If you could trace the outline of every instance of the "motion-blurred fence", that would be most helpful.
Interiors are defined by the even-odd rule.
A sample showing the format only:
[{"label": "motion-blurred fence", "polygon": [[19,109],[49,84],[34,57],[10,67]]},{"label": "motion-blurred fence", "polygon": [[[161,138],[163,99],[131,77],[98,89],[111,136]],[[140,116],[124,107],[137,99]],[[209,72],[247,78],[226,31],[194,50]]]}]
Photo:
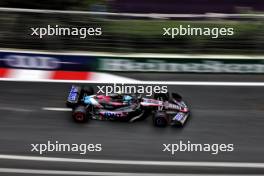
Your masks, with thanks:
[{"label": "motion-blurred fence", "polygon": [[[0,48],[13,48],[70,51],[80,51],[121,52],[144,53],[148,52],[169,53],[216,53],[249,54],[264,54],[264,14],[217,14],[191,15],[172,14],[168,15],[164,14],[126,14],[86,12],[70,11],[54,11],[21,9],[12,9],[0,8]],[[222,36],[216,39],[206,36],[183,36],[173,39],[162,36],[164,27],[177,27],[180,25],[190,25],[193,27],[233,27],[235,32],[233,36]],[[30,35],[32,32],[30,28],[39,27],[47,27],[47,25],[58,25],[62,27],[101,27],[103,32],[102,36],[93,36],[82,39],[76,36],[47,36],[41,39]]]}]

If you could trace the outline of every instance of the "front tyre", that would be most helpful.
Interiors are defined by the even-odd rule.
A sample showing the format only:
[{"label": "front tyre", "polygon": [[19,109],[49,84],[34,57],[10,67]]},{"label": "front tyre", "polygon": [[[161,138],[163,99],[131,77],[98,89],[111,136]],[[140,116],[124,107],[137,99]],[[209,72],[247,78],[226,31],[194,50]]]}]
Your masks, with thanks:
[{"label": "front tyre", "polygon": [[153,122],[154,126],[161,127],[166,127],[168,124],[168,118],[166,113],[161,111],[157,111],[153,116]]},{"label": "front tyre", "polygon": [[73,112],[72,116],[75,122],[82,123],[87,122],[89,118],[87,117],[86,108],[83,106],[80,106],[76,107],[73,111]]}]

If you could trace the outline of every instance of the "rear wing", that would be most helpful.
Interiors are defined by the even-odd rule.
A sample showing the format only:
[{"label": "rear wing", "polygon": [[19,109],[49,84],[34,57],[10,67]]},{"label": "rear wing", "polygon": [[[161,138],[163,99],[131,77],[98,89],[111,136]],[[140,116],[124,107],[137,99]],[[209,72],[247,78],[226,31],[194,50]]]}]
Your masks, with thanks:
[{"label": "rear wing", "polygon": [[66,103],[67,107],[73,108],[73,106],[74,108],[76,104],[77,105],[79,101],[81,93],[81,87],[73,85],[72,85],[69,93],[67,99]]}]

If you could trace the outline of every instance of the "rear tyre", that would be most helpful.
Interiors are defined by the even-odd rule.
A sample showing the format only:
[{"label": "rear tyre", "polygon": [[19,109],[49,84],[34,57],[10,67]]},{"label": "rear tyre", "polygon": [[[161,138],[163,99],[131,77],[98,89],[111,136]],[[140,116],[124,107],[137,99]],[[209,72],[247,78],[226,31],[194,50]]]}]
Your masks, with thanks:
[{"label": "rear tyre", "polygon": [[73,112],[72,116],[75,122],[82,123],[87,122],[89,118],[87,117],[86,108],[83,106],[80,106],[76,107],[73,111]]},{"label": "rear tyre", "polygon": [[73,85],[72,84],[71,90],[70,92],[72,93],[71,91],[72,91],[74,87],[74,89],[73,94],[74,92],[77,98],[73,98],[73,100],[70,96],[69,98],[70,94],[68,94],[68,97],[66,102],[66,106],[69,108],[76,108],[74,107],[78,106],[78,101],[80,100],[81,88],[81,87]]},{"label": "rear tyre", "polygon": [[168,118],[166,113],[165,112],[157,111],[153,116],[153,122],[154,126],[161,127],[166,127],[168,124]]}]

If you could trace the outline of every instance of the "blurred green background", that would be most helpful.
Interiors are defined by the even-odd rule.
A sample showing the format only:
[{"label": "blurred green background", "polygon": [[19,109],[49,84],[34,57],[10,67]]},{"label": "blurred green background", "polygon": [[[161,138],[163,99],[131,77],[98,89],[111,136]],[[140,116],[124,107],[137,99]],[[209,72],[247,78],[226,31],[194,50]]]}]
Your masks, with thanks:
[{"label": "blurred green background", "polygon": [[[125,53],[144,53],[148,52],[155,53],[198,53],[243,54],[264,54],[264,18],[220,18],[201,18],[197,19],[191,18],[179,19],[148,18],[125,16],[96,15],[90,14],[72,14],[50,13],[20,12],[0,10],[0,48],[40,49],[43,50],[80,51],[118,52]],[[0,6],[11,7],[46,9],[75,10],[90,11],[102,11],[111,12],[111,8],[108,5],[108,1],[104,0],[77,0],[57,1],[45,0],[44,3],[39,4],[37,0],[25,1],[20,1],[12,0],[7,2],[5,0],[0,2]],[[102,27],[103,35],[95,37],[89,37],[85,39],[81,39],[75,36],[48,36],[41,39],[31,36],[31,27],[47,27],[47,25],[59,25],[62,27]],[[174,39],[162,36],[164,27],[179,27],[179,25],[187,26],[188,24],[194,27],[233,27],[235,34],[232,36],[223,36],[213,40],[210,36],[181,36]]]}]

